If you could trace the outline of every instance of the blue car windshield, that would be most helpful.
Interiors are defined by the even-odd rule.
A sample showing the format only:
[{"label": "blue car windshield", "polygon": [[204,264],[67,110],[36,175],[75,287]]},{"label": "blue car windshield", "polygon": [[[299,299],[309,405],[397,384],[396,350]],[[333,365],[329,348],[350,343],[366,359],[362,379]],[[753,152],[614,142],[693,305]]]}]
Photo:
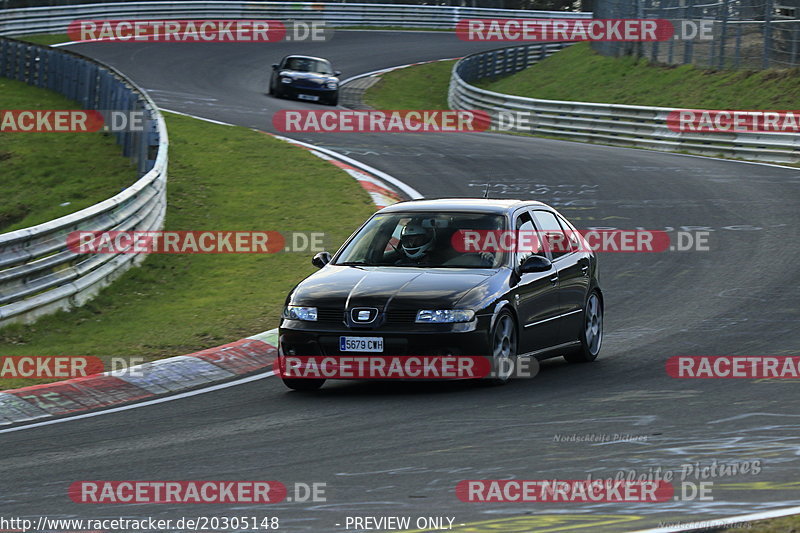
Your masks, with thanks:
[{"label": "blue car windshield", "polygon": [[478,213],[448,212],[399,212],[374,215],[346,246],[336,260],[334,264],[356,266],[390,266],[436,268],[498,268],[506,262],[505,252],[464,246],[464,235],[483,234],[505,230],[505,217],[501,215]]},{"label": "blue car windshield", "polygon": [[333,75],[333,71],[330,62],[307,58],[289,58],[285,64],[284,69],[302,72],[317,73],[327,75]]}]

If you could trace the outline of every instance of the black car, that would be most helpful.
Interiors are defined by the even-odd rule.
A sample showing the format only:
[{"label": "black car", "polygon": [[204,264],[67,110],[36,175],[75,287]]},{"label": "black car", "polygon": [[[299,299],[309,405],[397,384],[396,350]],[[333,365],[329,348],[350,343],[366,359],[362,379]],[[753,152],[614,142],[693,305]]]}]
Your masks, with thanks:
[{"label": "black car", "polygon": [[[332,258],[326,251],[316,255],[311,262],[321,270],[299,283],[288,296],[279,329],[279,358],[294,356],[338,356],[379,353],[394,356],[483,356],[516,361],[517,357],[547,358],[561,356],[572,362],[594,361],[600,350],[603,332],[603,295],[598,283],[596,254],[576,241],[581,238],[573,226],[553,208],[535,201],[475,199],[440,199],[403,202],[381,209],[361,226]],[[567,242],[566,247],[544,246],[536,252],[520,251],[517,246],[495,252],[459,250],[456,237],[468,231],[540,234],[545,242]],[[325,379],[282,378],[289,388],[311,390],[321,387]],[[509,376],[493,375],[494,382],[504,383]],[[369,349],[361,351],[366,337]],[[361,339],[350,344],[348,338]]]},{"label": "black car", "polygon": [[339,89],[339,71],[335,71],[328,60],[316,57],[296,55],[284,56],[280,63],[272,65],[272,71],[268,94],[281,98],[289,98],[326,103],[330,105],[337,105]]}]

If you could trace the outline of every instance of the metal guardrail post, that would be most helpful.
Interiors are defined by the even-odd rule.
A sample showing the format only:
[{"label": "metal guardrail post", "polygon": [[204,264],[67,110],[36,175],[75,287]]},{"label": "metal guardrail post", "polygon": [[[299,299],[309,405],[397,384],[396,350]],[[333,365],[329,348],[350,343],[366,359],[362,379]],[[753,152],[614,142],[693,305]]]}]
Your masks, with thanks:
[{"label": "metal guardrail post", "polygon": [[[692,63],[693,57],[693,44],[691,40],[688,40],[683,43],[684,51],[683,63],[688,64]],[[692,19],[693,12],[694,0],[686,0],[685,14],[684,18],[688,20]]]},{"label": "metal guardrail post", "polygon": [[773,0],[764,0],[764,37],[763,48],[762,69],[766,69],[769,68],[770,62],[770,57],[772,50],[772,26],[773,4]]},{"label": "metal guardrail post", "polygon": [[729,0],[722,0],[722,11],[720,25],[721,25],[720,32],[720,41],[718,59],[718,68],[722,70],[725,66],[725,59],[727,30],[729,10]]}]

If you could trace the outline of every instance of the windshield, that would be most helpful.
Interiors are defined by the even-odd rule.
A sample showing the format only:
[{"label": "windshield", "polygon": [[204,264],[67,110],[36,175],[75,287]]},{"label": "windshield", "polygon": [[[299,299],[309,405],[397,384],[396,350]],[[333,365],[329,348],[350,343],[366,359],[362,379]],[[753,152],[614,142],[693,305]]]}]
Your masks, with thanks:
[{"label": "windshield", "polygon": [[283,69],[301,72],[308,72],[328,75],[332,75],[333,71],[331,65],[328,61],[305,58],[300,58],[296,57],[287,59]]},{"label": "windshield", "polygon": [[453,237],[457,232],[465,230],[505,230],[505,217],[498,215],[450,212],[438,213],[410,212],[380,214],[373,217],[346,246],[336,260],[336,265],[393,266],[440,268],[497,268],[504,264],[506,255],[502,252],[460,252],[453,243]]}]

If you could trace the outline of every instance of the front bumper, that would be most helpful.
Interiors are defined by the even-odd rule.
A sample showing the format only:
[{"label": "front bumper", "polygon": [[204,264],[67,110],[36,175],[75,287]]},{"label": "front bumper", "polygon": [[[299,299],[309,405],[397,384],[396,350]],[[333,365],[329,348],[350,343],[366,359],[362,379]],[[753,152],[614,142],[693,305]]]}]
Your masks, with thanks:
[{"label": "front bumper", "polygon": [[[380,355],[385,356],[439,356],[443,355],[486,356],[491,355],[489,336],[491,315],[477,316],[474,324],[418,324],[412,327],[404,328],[351,329],[343,325],[339,327],[314,327],[314,323],[283,319],[279,331],[279,355],[324,356]],[[341,352],[338,339],[342,336],[373,337],[383,337],[384,349],[382,353]]]},{"label": "front bumper", "polygon": [[289,84],[281,84],[281,90],[285,96],[298,99],[301,94],[319,98],[320,101],[325,101],[337,94],[338,89],[331,89],[324,87],[300,87]]}]

